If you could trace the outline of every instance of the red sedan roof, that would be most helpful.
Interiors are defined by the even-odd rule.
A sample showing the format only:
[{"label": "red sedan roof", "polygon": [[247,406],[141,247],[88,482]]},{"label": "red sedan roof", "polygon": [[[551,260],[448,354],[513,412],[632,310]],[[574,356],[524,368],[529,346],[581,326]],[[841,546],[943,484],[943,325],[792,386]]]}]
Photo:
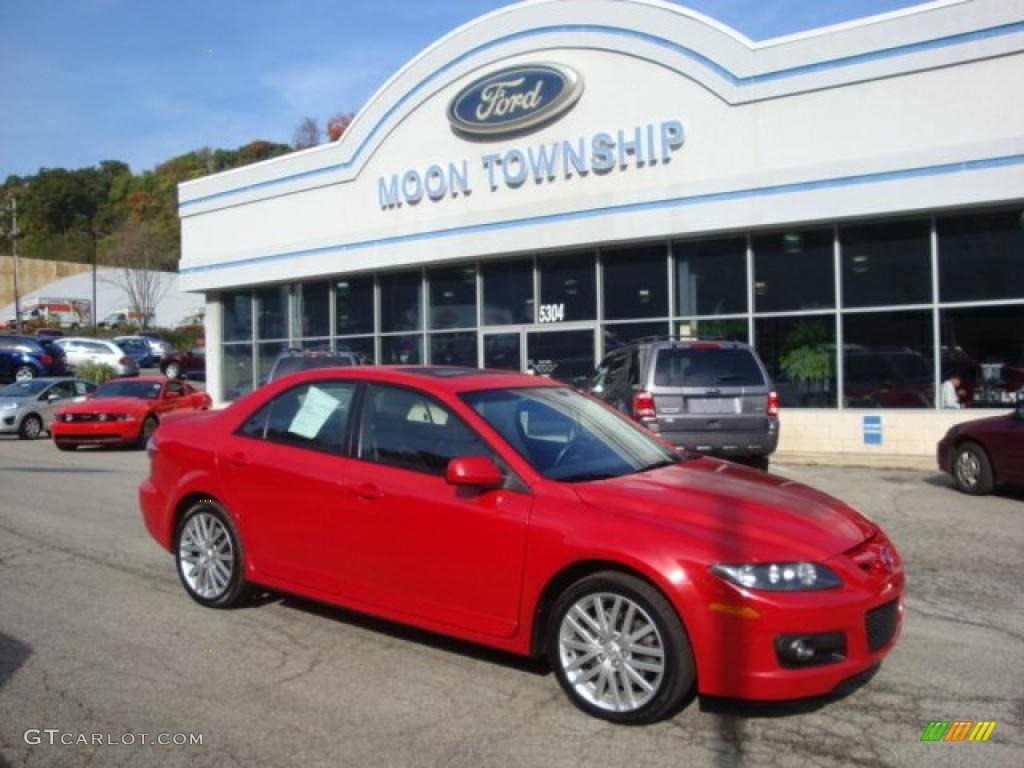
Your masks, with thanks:
[{"label": "red sedan roof", "polygon": [[446,390],[452,392],[461,392],[487,389],[564,386],[561,382],[545,377],[500,370],[447,366],[420,366],[399,365],[395,366],[368,366],[323,368],[304,371],[283,377],[279,381],[288,380],[297,381],[321,377],[326,373],[341,374],[346,378],[410,384],[428,390]]}]

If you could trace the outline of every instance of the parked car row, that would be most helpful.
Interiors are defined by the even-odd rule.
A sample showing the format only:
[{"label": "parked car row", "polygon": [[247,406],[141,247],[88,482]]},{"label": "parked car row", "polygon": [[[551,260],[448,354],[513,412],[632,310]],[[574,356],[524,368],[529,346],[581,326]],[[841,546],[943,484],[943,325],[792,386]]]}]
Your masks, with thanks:
[{"label": "parked car row", "polygon": [[72,450],[82,445],[134,445],[143,447],[163,418],[170,414],[209,409],[211,398],[187,383],[176,380],[149,377],[111,380],[99,386],[73,377],[38,377],[12,383],[0,390],[0,434],[16,434],[23,439],[37,439],[47,432],[60,450]]},{"label": "parked car row", "polygon": [[186,378],[205,379],[205,359],[203,347],[197,347],[187,352],[179,353],[157,333],[143,331],[131,336],[120,336],[110,339],[78,336],[68,337],[59,329],[47,329],[31,335],[0,334],[0,381],[21,381],[43,376],[58,376],[74,373],[79,366],[88,363],[109,365],[118,377],[138,376],[142,368],[157,367],[172,378]]}]

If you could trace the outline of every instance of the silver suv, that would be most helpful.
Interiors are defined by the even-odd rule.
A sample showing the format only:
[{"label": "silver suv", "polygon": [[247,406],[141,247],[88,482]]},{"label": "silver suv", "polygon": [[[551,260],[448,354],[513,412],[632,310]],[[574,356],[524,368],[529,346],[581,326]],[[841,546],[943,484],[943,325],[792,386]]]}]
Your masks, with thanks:
[{"label": "silver suv", "polygon": [[679,448],[694,452],[751,460],[755,465],[767,467],[769,455],[775,451],[779,437],[778,398],[764,365],[749,345],[732,341],[656,339],[635,341],[610,353],[600,364],[589,385],[591,394],[635,419]]}]

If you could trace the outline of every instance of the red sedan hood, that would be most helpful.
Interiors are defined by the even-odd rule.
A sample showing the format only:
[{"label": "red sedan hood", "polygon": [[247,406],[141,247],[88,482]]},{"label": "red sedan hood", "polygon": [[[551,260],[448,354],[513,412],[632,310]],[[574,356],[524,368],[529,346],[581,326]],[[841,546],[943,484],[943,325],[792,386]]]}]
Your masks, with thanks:
[{"label": "red sedan hood", "polygon": [[662,469],[578,485],[575,490],[585,503],[606,511],[623,513],[659,523],[686,536],[691,546],[705,548],[708,560],[722,562],[758,562],[807,559],[821,561],[852,548],[872,535],[877,527],[845,503],[800,483],[715,459],[703,458]]},{"label": "red sedan hood", "polygon": [[92,399],[63,406],[59,409],[59,413],[109,413],[126,412],[140,410],[146,410],[153,401],[140,398],[124,397],[109,397]]}]

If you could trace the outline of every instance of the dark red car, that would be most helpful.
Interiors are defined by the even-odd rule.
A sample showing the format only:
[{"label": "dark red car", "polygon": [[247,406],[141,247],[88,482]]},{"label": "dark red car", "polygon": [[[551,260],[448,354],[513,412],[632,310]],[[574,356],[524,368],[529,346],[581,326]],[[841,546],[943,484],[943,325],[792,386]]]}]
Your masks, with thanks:
[{"label": "dark red car", "polygon": [[1020,400],[1015,411],[1005,415],[979,419],[954,425],[937,445],[937,461],[941,470],[952,475],[955,485],[960,491],[973,495],[984,495],[992,492],[998,483],[1024,486],[1024,400]]},{"label": "dark red car", "polygon": [[183,382],[158,378],[113,379],[102,385],[84,401],[61,407],[55,411],[49,431],[59,450],[73,450],[82,445],[132,445],[145,446],[162,419],[170,413],[208,409],[212,403],[210,397]]},{"label": "dark red car", "polygon": [[159,368],[162,373],[169,378],[176,379],[190,378],[205,381],[206,373],[205,347],[195,347],[185,352],[174,352],[161,358],[159,362]]},{"label": "dark red car", "polygon": [[618,722],[648,722],[671,714],[689,692],[758,699],[787,699],[825,693],[876,666],[893,645],[902,623],[904,574],[896,549],[879,527],[842,502],[797,483],[712,458],[683,456],[616,411],[548,378],[473,369],[360,367],[313,370],[275,380],[226,409],[164,424],[150,443],[151,469],[139,492],[144,522],[159,544],[175,556],[181,583],[194,601],[218,609],[240,602],[251,584],[291,592],[523,655],[546,655],[571,701],[590,714]]}]

